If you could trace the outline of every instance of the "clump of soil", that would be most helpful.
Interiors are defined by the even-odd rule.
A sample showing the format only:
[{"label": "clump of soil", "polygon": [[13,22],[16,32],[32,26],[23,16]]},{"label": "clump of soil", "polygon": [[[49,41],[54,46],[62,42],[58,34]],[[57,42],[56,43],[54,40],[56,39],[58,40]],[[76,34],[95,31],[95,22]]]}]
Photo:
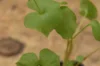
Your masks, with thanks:
[{"label": "clump of soil", "polygon": [[22,52],[24,48],[24,44],[19,41],[12,38],[3,38],[5,39],[1,39],[0,42],[0,55],[7,56],[13,56],[18,54]]}]

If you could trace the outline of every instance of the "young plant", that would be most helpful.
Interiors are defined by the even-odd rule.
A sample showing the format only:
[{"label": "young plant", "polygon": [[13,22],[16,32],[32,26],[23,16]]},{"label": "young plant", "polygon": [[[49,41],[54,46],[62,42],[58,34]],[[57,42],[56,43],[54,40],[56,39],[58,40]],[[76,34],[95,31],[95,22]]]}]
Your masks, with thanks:
[{"label": "young plant", "polygon": [[[48,36],[53,29],[55,29],[58,34],[62,36],[62,38],[67,40],[67,47],[65,52],[65,56],[63,62],[63,66],[82,66],[82,64],[80,64],[95,52],[98,50],[98,49],[94,51],[85,57],[81,56],[79,56],[75,59],[77,60],[71,60],[69,59],[71,52],[72,54],[73,44],[73,40],[85,29],[89,26],[93,27],[92,28],[92,32],[94,36],[95,39],[99,41],[100,41],[100,23],[96,20],[97,14],[97,10],[93,3],[89,0],[80,0],[80,15],[84,17],[82,19],[79,25],[78,23],[77,25],[76,21],[76,19],[77,21],[76,16],[72,10],[66,5],[68,3],[64,1],[65,2],[59,2],[52,0],[28,0],[28,2],[27,4],[30,9],[35,10],[35,12],[30,13],[27,15],[26,16],[24,21],[24,25],[28,28],[35,29],[41,32],[42,33],[46,36]],[[55,54],[55,53],[48,49],[44,49],[40,51],[39,59],[34,53],[30,53],[24,54],[16,64],[18,65],[16,66],[60,66],[60,61],[59,56]],[[90,20],[91,22],[89,23],[81,29],[80,28],[84,22],[84,18],[85,20],[86,18]]]}]

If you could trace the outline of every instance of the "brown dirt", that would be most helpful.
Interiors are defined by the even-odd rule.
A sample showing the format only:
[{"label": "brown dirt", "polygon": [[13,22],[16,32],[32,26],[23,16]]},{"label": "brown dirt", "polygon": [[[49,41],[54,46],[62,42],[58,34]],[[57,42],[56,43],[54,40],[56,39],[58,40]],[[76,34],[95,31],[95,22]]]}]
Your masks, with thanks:
[{"label": "brown dirt", "polygon": [[[38,55],[40,50],[44,48],[48,48],[54,51],[59,55],[62,60],[63,58],[64,51],[66,47],[65,44],[66,44],[64,40],[54,31],[53,30],[48,38],[43,35],[37,31],[36,30],[32,30],[24,27],[23,23],[24,21],[24,17],[27,13],[31,12],[31,10],[27,8],[26,4],[27,0],[0,0],[0,39],[10,37],[18,40],[25,44],[26,48],[25,46],[24,52],[19,55],[10,57],[5,57],[1,55],[0,56],[0,66],[16,66],[15,64],[16,62],[20,57],[23,53],[32,52],[36,53]],[[97,48],[100,47],[100,42],[96,41],[92,35],[90,26],[88,29],[87,29],[77,37],[74,45],[75,46],[73,52],[73,54],[71,56],[72,59],[75,59],[75,56],[82,55],[86,56],[88,54]],[[85,63],[85,66],[100,66],[100,51],[97,52],[83,63]],[[81,17],[79,14],[79,0],[65,0],[68,2],[68,6],[74,11],[77,16],[78,22],[80,21]],[[100,7],[99,9],[100,4],[100,0],[90,0],[97,6],[99,12],[98,14],[98,18],[97,18],[99,21],[100,17]],[[83,25],[85,25],[89,22],[87,19],[84,22],[86,23]]]}]

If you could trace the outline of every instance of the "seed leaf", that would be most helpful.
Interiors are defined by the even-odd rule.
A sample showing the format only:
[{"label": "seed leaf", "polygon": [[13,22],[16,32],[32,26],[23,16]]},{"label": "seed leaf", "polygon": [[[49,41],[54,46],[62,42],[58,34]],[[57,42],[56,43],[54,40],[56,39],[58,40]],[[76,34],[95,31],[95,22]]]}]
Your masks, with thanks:
[{"label": "seed leaf", "polygon": [[92,28],[92,32],[96,40],[100,41],[100,23],[96,20],[92,20],[91,23]]},{"label": "seed leaf", "polygon": [[76,61],[80,63],[84,60],[84,56],[77,56]]},{"label": "seed leaf", "polygon": [[97,16],[97,10],[94,4],[89,0],[80,0],[80,14],[83,16],[85,16],[89,19],[95,19]]},{"label": "seed leaf", "polygon": [[70,9],[66,6],[61,6],[62,13],[63,19],[63,21],[55,28],[58,33],[65,39],[72,38],[72,36],[75,31],[77,26],[76,21],[76,17],[74,13],[73,13],[71,9]]},{"label": "seed leaf", "polygon": [[28,54],[24,54],[16,64],[18,65],[16,66],[38,66],[38,60],[37,56],[33,53],[26,53]]},{"label": "seed leaf", "polygon": [[40,51],[40,65],[43,66],[60,66],[60,60],[58,56],[53,52],[48,49],[44,49]]}]

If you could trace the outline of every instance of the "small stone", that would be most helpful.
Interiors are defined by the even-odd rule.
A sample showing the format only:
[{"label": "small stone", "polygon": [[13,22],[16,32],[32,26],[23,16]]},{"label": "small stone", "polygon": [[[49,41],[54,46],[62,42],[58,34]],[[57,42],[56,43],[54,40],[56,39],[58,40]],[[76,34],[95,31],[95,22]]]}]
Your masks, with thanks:
[{"label": "small stone", "polygon": [[17,55],[22,52],[24,48],[24,44],[19,41],[12,38],[3,38],[5,39],[1,39],[0,42],[0,55],[7,56],[13,56]]}]

